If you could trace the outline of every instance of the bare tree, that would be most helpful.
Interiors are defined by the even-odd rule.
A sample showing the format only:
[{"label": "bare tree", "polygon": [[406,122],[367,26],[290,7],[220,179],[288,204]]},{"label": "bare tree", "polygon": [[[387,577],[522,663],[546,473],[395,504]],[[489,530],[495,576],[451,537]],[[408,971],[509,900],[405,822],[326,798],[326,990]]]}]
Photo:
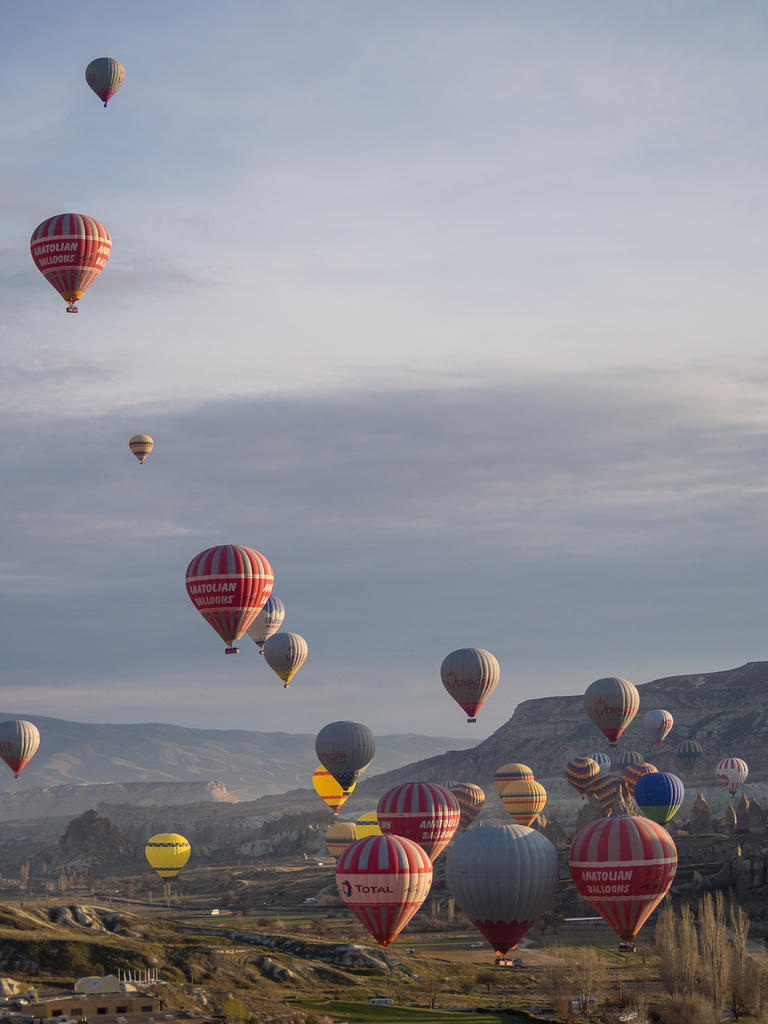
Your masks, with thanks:
[{"label": "bare tree", "polygon": [[30,867],[29,862],[25,862],[19,869],[19,879],[21,888],[25,890],[28,888],[28,885],[30,873]]},{"label": "bare tree", "polygon": [[601,965],[596,951],[591,948],[580,949],[575,976],[577,994],[582,1012],[586,1011],[596,1006],[600,992],[600,985],[602,978]]},{"label": "bare tree", "polygon": [[699,938],[702,966],[700,982],[702,991],[706,993],[714,1006],[719,1009],[723,1004],[724,992],[723,980],[728,978],[730,954],[725,913],[725,902],[722,892],[718,891],[713,898],[709,892],[698,903]]},{"label": "bare tree", "polygon": [[675,992],[685,997],[693,995],[697,990],[697,976],[699,969],[699,950],[694,915],[690,908],[686,905],[681,908],[680,915],[677,925],[676,980]]}]

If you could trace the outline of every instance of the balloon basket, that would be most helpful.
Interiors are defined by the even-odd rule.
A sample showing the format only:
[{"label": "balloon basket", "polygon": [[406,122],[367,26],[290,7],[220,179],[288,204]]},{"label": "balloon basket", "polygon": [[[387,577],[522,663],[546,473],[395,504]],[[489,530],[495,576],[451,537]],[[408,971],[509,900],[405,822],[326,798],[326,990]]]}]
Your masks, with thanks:
[{"label": "balloon basket", "polygon": [[476,723],[477,719],[473,717],[468,717],[467,719],[467,723]]},{"label": "balloon basket", "polygon": [[77,313],[79,312],[78,308],[74,305],[68,305],[66,308],[66,312],[69,313]]},{"label": "balloon basket", "polygon": [[284,688],[289,688],[290,684],[286,682],[285,684],[284,682]]},{"label": "balloon basket", "polygon": [[226,654],[239,654],[239,647],[235,646],[228,646],[224,649]]}]

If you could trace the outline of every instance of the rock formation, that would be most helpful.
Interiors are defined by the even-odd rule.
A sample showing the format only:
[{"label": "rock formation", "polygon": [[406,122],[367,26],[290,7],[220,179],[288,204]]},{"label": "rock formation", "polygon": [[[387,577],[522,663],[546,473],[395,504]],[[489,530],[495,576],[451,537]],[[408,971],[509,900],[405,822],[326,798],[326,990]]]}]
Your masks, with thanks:
[{"label": "rock formation", "polygon": [[707,834],[713,832],[713,817],[707,801],[703,793],[700,792],[695,801],[691,820],[689,824],[689,832],[696,834]]},{"label": "rock formation", "polygon": [[124,834],[108,819],[102,817],[97,810],[89,810],[71,822],[59,841],[58,854],[63,866],[80,869],[107,862],[113,864],[117,861],[132,857],[130,843]]}]

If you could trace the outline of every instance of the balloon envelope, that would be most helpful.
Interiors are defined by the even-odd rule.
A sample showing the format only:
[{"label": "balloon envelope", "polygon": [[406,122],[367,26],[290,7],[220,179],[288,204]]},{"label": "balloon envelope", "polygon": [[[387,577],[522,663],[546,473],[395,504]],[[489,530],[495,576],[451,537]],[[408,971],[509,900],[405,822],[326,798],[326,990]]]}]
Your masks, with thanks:
[{"label": "balloon envelope", "polygon": [[325,767],[321,765],[313,772],[313,787],[325,804],[337,815],[341,806],[343,805],[354,790],[355,784],[345,791]]},{"label": "balloon envelope", "polygon": [[419,844],[433,862],[448,845],[458,829],[461,814],[458,802],[451,792],[433,783],[413,782],[398,785],[387,791],[380,799],[377,808],[378,823],[383,834],[405,837]]},{"label": "balloon envelope", "polygon": [[617,766],[623,769],[629,765],[641,763],[645,761],[645,757],[641,752],[634,750],[625,750],[618,754],[616,760]]},{"label": "balloon envelope", "polygon": [[379,836],[383,834],[378,821],[378,815],[376,810],[370,810],[360,814],[356,820],[355,825],[357,838],[359,839],[371,836]]},{"label": "balloon envelope", "polygon": [[375,737],[371,730],[362,723],[350,721],[337,721],[324,726],[316,736],[315,748],[318,759],[337,781],[346,792],[372,760],[375,753]]},{"label": "balloon envelope", "polygon": [[628,680],[618,677],[606,677],[594,681],[587,689],[584,696],[584,705],[587,715],[608,739],[611,746],[616,746],[618,739],[635,716],[639,707],[639,694],[636,687]]},{"label": "balloon envelope", "polygon": [[634,798],[643,815],[663,826],[678,813],[685,797],[685,789],[682,781],[676,774],[665,772],[658,772],[645,775],[636,781]]},{"label": "balloon envelope", "polygon": [[579,793],[584,793],[600,773],[600,768],[596,761],[589,757],[577,757],[569,761],[566,765],[564,771],[567,780]]},{"label": "balloon envelope", "polygon": [[286,688],[289,686],[290,682],[305,662],[308,652],[308,647],[305,639],[297,633],[287,632],[278,632],[266,639],[263,646],[264,659],[272,670],[282,679]]},{"label": "balloon envelope", "polygon": [[402,837],[382,835],[359,839],[348,847],[341,856],[336,867],[336,879],[339,891],[346,904],[382,947],[386,947],[401,931],[422,905],[431,887],[433,871],[430,859],[418,844]]},{"label": "balloon envelope", "polygon": [[86,82],[89,86],[103,102],[105,108],[109,100],[123,84],[125,77],[125,70],[121,63],[114,58],[102,57],[91,61],[86,68],[85,75]]},{"label": "balloon envelope", "polygon": [[595,796],[599,802],[603,811],[604,815],[608,816],[612,814],[614,804],[621,791],[623,782],[621,777],[613,775],[604,775],[600,774],[592,783],[587,791],[590,796]]},{"label": "balloon envelope", "polygon": [[224,641],[229,652],[237,651],[232,646],[243,634],[261,610],[271,593],[274,577],[271,565],[261,553],[252,548],[227,544],[206,549],[193,558],[186,570],[186,587],[189,598],[203,617]]},{"label": "balloon envelope", "polygon": [[151,436],[147,434],[138,434],[131,437],[129,441],[129,448],[141,465],[144,462],[153,449],[154,442]]},{"label": "balloon envelope", "polygon": [[635,787],[638,780],[643,777],[649,774],[657,774],[658,770],[655,766],[647,762],[628,764],[623,770],[622,775],[629,791],[630,795],[634,795]]},{"label": "balloon envelope", "polygon": [[703,748],[697,741],[691,740],[686,740],[678,744],[675,753],[676,759],[680,762],[684,769],[691,771],[694,766],[703,755]]},{"label": "balloon envelope", "polygon": [[546,909],[552,899],[559,875],[558,855],[552,843],[539,832],[520,825],[481,825],[460,835],[446,855],[445,869],[447,885],[465,914],[498,953],[503,954],[515,946]]},{"label": "balloon envelope", "polygon": [[0,722],[0,757],[8,764],[16,778],[24,767],[34,755],[39,747],[40,739],[40,732],[33,723],[22,719]]},{"label": "balloon envelope", "polygon": [[461,814],[459,828],[462,830],[467,829],[472,824],[482,808],[485,800],[485,793],[481,787],[470,783],[454,783],[448,787],[458,802]]},{"label": "balloon envelope", "polygon": [[518,824],[525,826],[530,826],[544,808],[547,798],[546,789],[542,784],[534,780],[517,780],[507,784],[500,795],[505,808]]},{"label": "balloon envelope", "polygon": [[499,796],[510,782],[522,780],[534,780],[534,774],[531,768],[521,763],[516,762],[512,762],[504,765],[498,769],[493,778],[493,786]]},{"label": "balloon envelope", "polygon": [[37,226],[31,237],[30,246],[32,258],[37,268],[67,303],[67,312],[77,312],[76,303],[104,268],[111,252],[111,238],[106,228],[96,220],[83,214],[65,213],[48,218]]},{"label": "balloon envelope", "polygon": [[735,795],[741,785],[745,782],[748,775],[748,767],[745,761],[739,758],[728,757],[721,760],[718,764],[715,771],[718,780],[727,790],[730,795]]},{"label": "balloon envelope", "polygon": [[646,818],[634,816],[620,816],[601,820],[588,825],[577,834],[570,851],[570,869],[574,884],[583,897],[608,923],[623,941],[631,942],[646,920],[668,891],[676,872],[677,854],[674,842],[662,826]]},{"label": "balloon envelope", "polygon": [[466,713],[468,722],[474,722],[478,711],[494,690],[500,678],[500,666],[495,656],[486,650],[477,648],[465,648],[455,650],[446,656],[442,663],[440,672],[442,683],[447,691]]},{"label": "balloon envelope", "polygon": [[654,739],[657,745],[662,743],[672,728],[674,723],[673,717],[670,712],[663,709],[653,709],[645,714],[643,721],[643,725],[646,733]]},{"label": "balloon envelope", "polygon": [[272,592],[262,609],[247,629],[248,636],[258,645],[261,651],[265,641],[279,630],[285,618],[285,608],[283,602]]},{"label": "balloon envelope", "polygon": [[602,751],[597,751],[586,755],[597,763],[600,769],[601,774],[609,772],[611,768],[611,759],[608,754]]},{"label": "balloon envelope", "polygon": [[145,849],[145,855],[150,865],[161,878],[174,878],[186,864],[189,858],[191,850],[188,840],[179,834],[171,833],[161,833],[153,836],[148,840]]},{"label": "balloon envelope", "polygon": [[335,822],[331,824],[326,832],[325,838],[326,846],[330,855],[335,858],[339,858],[344,851],[358,838],[356,832],[355,824],[352,822]]}]

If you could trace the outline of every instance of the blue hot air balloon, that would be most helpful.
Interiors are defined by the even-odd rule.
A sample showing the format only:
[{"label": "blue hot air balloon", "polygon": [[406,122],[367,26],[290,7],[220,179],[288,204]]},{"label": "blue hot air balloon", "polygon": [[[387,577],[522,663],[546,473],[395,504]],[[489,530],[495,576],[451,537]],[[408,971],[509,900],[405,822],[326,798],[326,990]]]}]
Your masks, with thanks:
[{"label": "blue hot air balloon", "polygon": [[636,783],[634,793],[635,801],[644,816],[661,825],[666,825],[681,808],[685,795],[685,788],[683,782],[677,775],[667,772],[656,772],[641,776]]}]

